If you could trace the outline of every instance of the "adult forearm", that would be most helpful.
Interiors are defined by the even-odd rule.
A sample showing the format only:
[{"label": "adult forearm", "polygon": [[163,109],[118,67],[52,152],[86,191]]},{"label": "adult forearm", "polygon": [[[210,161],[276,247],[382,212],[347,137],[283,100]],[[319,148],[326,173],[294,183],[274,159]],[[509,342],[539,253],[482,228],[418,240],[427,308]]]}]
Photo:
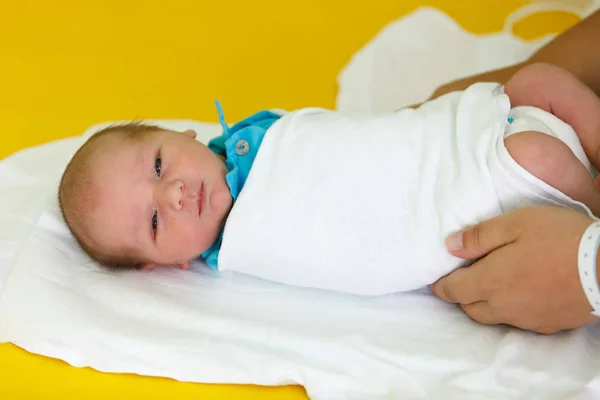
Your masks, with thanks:
[{"label": "adult forearm", "polygon": [[504,84],[518,71],[525,66],[537,62],[545,62],[562,67],[568,70],[600,96],[600,9],[568,30],[559,35],[539,50],[528,59],[515,65],[460,79],[443,85],[437,89],[431,98],[435,98],[452,91],[463,90],[474,83],[483,81],[496,82]]},{"label": "adult forearm", "polygon": [[539,62],[548,62],[562,67],[568,70],[576,76],[589,87],[598,95],[600,95],[600,9],[571,28],[558,36],[534,54],[526,63]]}]

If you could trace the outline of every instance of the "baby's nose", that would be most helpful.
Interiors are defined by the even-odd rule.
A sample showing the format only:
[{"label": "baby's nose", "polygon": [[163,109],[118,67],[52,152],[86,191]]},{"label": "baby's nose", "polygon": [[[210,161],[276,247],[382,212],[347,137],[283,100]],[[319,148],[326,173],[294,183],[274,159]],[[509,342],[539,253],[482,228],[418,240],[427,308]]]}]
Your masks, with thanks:
[{"label": "baby's nose", "polygon": [[183,205],[183,199],[184,185],[182,181],[178,180],[174,180],[168,183],[165,191],[165,199],[169,206],[176,210],[180,210]]}]

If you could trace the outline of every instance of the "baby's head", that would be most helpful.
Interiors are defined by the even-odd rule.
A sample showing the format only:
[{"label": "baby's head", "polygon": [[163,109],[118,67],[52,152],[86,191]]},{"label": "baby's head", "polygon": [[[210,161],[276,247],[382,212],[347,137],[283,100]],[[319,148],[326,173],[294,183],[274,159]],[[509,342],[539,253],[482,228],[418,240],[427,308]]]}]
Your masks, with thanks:
[{"label": "baby's head", "polygon": [[107,266],[120,267],[163,265],[185,265],[205,251],[217,240],[233,202],[225,177],[228,172],[224,160],[195,139],[195,131],[178,132],[168,131],[155,126],[132,123],[108,128],[95,134],[76,153],[65,170],[59,189],[59,200],[65,221],[82,247],[91,257]]}]

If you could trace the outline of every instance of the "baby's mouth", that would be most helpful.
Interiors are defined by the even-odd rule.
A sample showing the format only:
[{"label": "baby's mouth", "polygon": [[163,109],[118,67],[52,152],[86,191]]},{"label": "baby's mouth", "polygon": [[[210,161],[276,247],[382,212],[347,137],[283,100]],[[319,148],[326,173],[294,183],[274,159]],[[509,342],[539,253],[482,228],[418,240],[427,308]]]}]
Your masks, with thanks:
[{"label": "baby's mouth", "polygon": [[196,198],[198,210],[198,215],[200,216],[203,210],[204,204],[204,194],[205,196],[204,189],[204,184],[202,183],[199,190],[197,194],[197,200]]}]

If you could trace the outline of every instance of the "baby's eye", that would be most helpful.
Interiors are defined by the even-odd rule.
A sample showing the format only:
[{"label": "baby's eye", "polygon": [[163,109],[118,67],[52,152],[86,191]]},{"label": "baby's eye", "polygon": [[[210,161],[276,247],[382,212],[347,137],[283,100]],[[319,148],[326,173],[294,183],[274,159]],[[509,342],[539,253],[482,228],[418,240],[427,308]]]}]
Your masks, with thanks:
[{"label": "baby's eye", "polygon": [[155,211],[152,218],[152,226],[153,236],[157,235],[156,234],[158,222],[157,221],[157,212]]},{"label": "baby's eye", "polygon": [[156,156],[155,163],[155,169],[157,176],[159,176],[160,178],[161,172],[162,163],[161,159],[160,154]]}]

